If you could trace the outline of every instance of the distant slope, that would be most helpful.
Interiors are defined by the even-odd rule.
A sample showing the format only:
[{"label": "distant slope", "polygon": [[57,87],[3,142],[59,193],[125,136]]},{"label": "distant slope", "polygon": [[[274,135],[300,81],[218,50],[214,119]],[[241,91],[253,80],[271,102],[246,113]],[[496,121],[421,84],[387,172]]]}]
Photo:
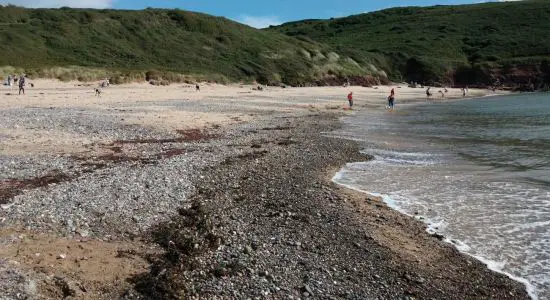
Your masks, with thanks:
[{"label": "distant slope", "polygon": [[226,78],[230,80],[256,80],[262,83],[312,84],[331,74],[342,76],[361,75],[373,73],[349,59],[332,52],[330,48],[315,42],[302,41],[279,33],[259,30],[222,18],[179,10],[150,9],[138,11],[69,9],[28,9],[12,6],[0,7],[0,66],[15,66],[40,75],[40,69],[57,66],[82,66],[129,72],[154,70],[168,72],[204,75],[204,78]]},{"label": "distant slope", "polygon": [[370,62],[383,67],[392,79],[430,83],[491,84],[495,83],[524,84],[531,82],[540,85],[549,83],[550,39],[550,1],[533,0],[529,1],[479,4],[475,5],[395,8],[376,12],[329,20],[310,20],[288,23],[267,30],[285,33],[290,36],[305,37],[332,46],[337,52],[348,55],[361,64]]}]

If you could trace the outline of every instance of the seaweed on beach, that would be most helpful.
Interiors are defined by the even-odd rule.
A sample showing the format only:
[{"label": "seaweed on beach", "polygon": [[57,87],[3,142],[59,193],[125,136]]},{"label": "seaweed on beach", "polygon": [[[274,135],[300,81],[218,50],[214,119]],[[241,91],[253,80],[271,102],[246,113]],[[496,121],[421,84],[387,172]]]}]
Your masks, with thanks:
[{"label": "seaweed on beach", "polygon": [[160,224],[150,232],[151,239],[165,250],[163,255],[156,257],[150,257],[151,263],[150,272],[138,275],[131,279],[138,292],[153,299],[182,299],[186,292],[186,287],[185,271],[191,271],[197,268],[198,264],[195,260],[206,252],[212,251],[220,245],[222,239],[214,233],[214,226],[210,214],[203,204],[196,199],[191,207],[178,209],[178,215],[170,221]]},{"label": "seaweed on beach", "polygon": [[176,131],[179,135],[183,136],[184,141],[188,142],[193,141],[205,141],[220,137],[218,135],[207,133],[209,132],[198,129],[186,129],[184,130],[176,130]]},{"label": "seaweed on beach", "polygon": [[86,157],[74,156],[73,159],[83,162],[81,164],[82,167],[86,167],[94,169],[101,169],[107,167],[112,164],[125,163],[130,162],[134,162],[144,164],[151,164],[155,161],[151,158],[147,157],[143,157],[131,156],[125,154],[121,153],[112,153],[96,156],[90,157]]},{"label": "seaweed on beach", "polygon": [[190,151],[180,148],[174,148],[163,152],[156,155],[157,158],[162,159],[166,159],[182,155]]},{"label": "seaweed on beach", "polygon": [[289,130],[293,128],[289,126],[284,126],[278,125],[274,127],[266,127],[262,128],[262,130],[269,131],[278,131]]},{"label": "seaweed on beach", "polygon": [[117,140],[113,142],[113,145],[138,144],[157,144],[178,143],[182,143],[186,141],[184,138],[168,138],[156,139],[150,138],[148,139],[143,139],[121,140]]},{"label": "seaweed on beach", "polygon": [[72,177],[59,171],[55,170],[43,176],[27,179],[6,179],[0,181],[0,204],[6,204],[11,199],[18,195],[22,194],[25,190],[29,190],[42,187],[45,187],[52,184],[63,182],[70,180]]},{"label": "seaweed on beach", "polygon": [[198,129],[185,129],[183,130],[176,130],[176,131],[180,137],[164,138],[147,138],[139,139],[121,140],[117,140],[110,144],[111,148],[117,148],[123,145],[128,144],[157,144],[180,143],[202,141],[213,139],[219,137],[218,135],[211,134],[205,131]]}]

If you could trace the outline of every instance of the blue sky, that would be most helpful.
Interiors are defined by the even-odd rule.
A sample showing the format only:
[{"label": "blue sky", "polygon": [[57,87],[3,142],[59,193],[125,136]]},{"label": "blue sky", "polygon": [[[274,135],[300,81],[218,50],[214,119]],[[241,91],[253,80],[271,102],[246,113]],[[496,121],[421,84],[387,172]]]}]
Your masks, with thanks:
[{"label": "blue sky", "polygon": [[441,5],[476,3],[488,1],[472,0],[347,0],[343,1],[333,0],[279,0],[275,1],[249,0],[158,0],[154,1],[134,0],[20,0],[16,1],[12,0],[6,1],[0,0],[0,4],[13,3],[20,6],[37,7],[58,7],[62,6],[79,7],[108,8],[139,9],[150,7],[173,8],[202,12],[218,16],[223,16],[259,28],[278,24],[289,21],[314,18],[322,18],[339,17],[398,6]]}]

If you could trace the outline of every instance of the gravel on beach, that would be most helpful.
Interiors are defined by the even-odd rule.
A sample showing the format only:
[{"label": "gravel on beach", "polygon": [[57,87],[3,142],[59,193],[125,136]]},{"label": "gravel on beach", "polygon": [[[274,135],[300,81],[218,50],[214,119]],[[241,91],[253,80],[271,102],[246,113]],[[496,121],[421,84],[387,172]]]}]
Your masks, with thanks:
[{"label": "gravel on beach", "polygon": [[[84,132],[95,131],[102,136],[108,135],[121,142],[102,146],[108,150],[100,155],[81,157],[59,155],[2,157],[3,184],[22,185],[18,180],[45,176],[54,170],[64,176],[56,181],[34,181],[30,189],[5,199],[0,210],[0,231],[11,232],[0,236],[0,245],[5,246],[30,238],[20,234],[42,233],[61,238],[83,242],[94,240],[110,243],[140,243],[141,247],[127,248],[119,255],[121,260],[133,256],[148,259],[148,270],[121,279],[123,286],[106,286],[94,288],[85,271],[75,275],[56,267],[47,275],[34,265],[19,266],[18,257],[0,258],[0,298],[15,299],[61,297],[95,299],[248,299],[528,299],[524,286],[503,275],[489,271],[486,266],[427,233],[422,223],[393,211],[376,199],[344,190],[330,181],[330,174],[348,162],[370,159],[361,155],[355,142],[323,136],[338,126],[338,112],[305,112],[297,114],[265,115],[252,122],[203,132],[203,139],[188,141],[137,128],[116,126],[96,114]],[[74,248],[59,250],[52,259],[62,264]],[[88,257],[75,259],[80,265]],[[53,129],[63,124],[51,124]],[[151,252],[149,246],[159,250]]]}]

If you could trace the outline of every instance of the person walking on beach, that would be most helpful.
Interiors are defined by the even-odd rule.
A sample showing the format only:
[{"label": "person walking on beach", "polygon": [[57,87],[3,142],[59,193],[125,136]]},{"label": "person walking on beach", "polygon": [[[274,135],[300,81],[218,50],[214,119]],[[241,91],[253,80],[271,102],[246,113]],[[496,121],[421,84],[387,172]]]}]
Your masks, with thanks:
[{"label": "person walking on beach", "polygon": [[429,98],[433,95],[432,94],[430,91],[431,87],[428,87],[426,91],[427,98]]},{"label": "person walking on beach", "polygon": [[347,97],[348,99],[349,104],[349,108],[351,109],[353,105],[353,94],[354,93],[350,92]]},{"label": "person walking on beach", "polygon": [[10,74],[8,74],[7,83],[7,85],[11,87],[12,83],[12,75]]},{"label": "person walking on beach", "polygon": [[19,95],[21,95],[21,93],[25,94],[25,75],[21,75],[21,77],[19,79]]}]

